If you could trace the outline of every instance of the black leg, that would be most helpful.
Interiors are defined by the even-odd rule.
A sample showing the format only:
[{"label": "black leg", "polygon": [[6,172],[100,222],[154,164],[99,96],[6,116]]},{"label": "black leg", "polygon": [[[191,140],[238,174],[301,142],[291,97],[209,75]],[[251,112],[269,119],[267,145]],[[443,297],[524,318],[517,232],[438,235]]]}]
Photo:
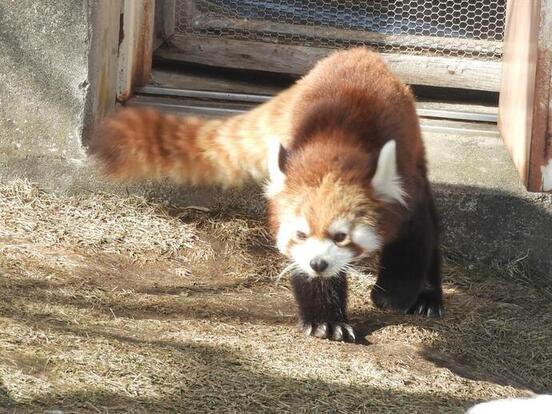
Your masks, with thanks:
[{"label": "black leg", "polygon": [[409,309],[408,313],[429,316],[443,316],[444,312],[441,281],[441,272],[442,256],[439,244],[439,238],[440,228],[438,215],[434,203],[433,199],[430,195],[428,205],[429,221],[432,226],[434,237],[430,244],[433,248],[430,264],[426,277],[423,288],[415,304]]},{"label": "black leg", "polygon": [[302,273],[295,273],[292,277],[292,285],[298,308],[301,329],[307,334],[322,338],[337,340],[354,341],[355,339],[353,330],[347,323],[346,311],[347,299],[347,281],[345,273],[331,278],[311,277]]},{"label": "black leg", "polygon": [[407,311],[408,314],[417,314],[427,316],[442,316],[444,312],[441,283],[441,253],[439,249],[435,249],[433,255],[425,283],[415,303]]},{"label": "black leg", "polygon": [[443,312],[440,269],[441,259],[439,247],[437,216],[430,197],[428,202],[423,204],[404,224],[399,237],[384,247],[381,255],[380,270],[375,287],[372,292],[372,298],[377,307],[390,308],[406,313],[415,313],[430,316],[440,316]]}]

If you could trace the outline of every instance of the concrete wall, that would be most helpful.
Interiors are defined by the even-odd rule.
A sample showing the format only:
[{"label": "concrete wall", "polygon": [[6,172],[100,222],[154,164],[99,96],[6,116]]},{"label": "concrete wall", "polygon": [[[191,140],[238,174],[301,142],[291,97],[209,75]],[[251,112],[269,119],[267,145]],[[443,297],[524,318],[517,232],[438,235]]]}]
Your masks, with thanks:
[{"label": "concrete wall", "polygon": [[117,55],[120,0],[12,0],[0,1],[0,178],[13,176],[26,177],[42,182],[47,188],[62,190],[72,188],[80,181],[89,181],[90,171],[85,169],[86,155],[82,142],[97,118],[111,109],[115,103],[116,60],[111,57]]},{"label": "concrete wall", "polygon": [[80,165],[85,155],[80,144],[88,85],[88,62],[89,32],[87,3],[72,0],[50,1],[0,1],[0,164],[4,173],[11,171],[32,177],[52,174],[49,163],[40,162],[46,158],[60,167],[59,174],[68,173]]},{"label": "concrete wall", "polygon": [[424,133],[432,183],[443,225],[445,245],[455,251],[476,261],[494,262],[501,265],[515,263],[519,266],[535,269],[552,279],[552,194],[529,193],[525,190],[501,138],[488,136],[435,133]]}]

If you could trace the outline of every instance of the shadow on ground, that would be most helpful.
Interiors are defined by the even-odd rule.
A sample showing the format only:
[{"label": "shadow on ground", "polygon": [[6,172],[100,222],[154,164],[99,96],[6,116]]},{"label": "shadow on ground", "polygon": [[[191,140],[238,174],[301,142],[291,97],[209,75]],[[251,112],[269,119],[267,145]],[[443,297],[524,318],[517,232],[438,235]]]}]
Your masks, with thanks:
[{"label": "shadow on ground", "polygon": [[0,381],[0,407],[5,409],[8,410],[12,410],[15,408],[16,404],[11,398],[6,388],[1,380]]},{"label": "shadow on ground", "polygon": [[[174,384],[170,389],[155,398],[145,398],[138,395],[125,395],[132,392],[123,393],[109,392],[90,386],[88,391],[68,392],[53,391],[16,406],[5,393],[6,408],[11,406],[19,412],[40,408],[50,410],[57,409],[84,412],[200,412],[210,411],[243,412],[404,412],[405,407],[412,407],[412,412],[461,412],[458,408],[472,404],[475,399],[458,399],[445,394],[435,395],[366,386],[347,386],[309,379],[301,379],[279,376],[258,370],[243,363],[239,353],[204,344],[184,344],[170,341],[152,340],[145,341],[122,335],[74,327],[49,325],[54,330],[61,329],[83,336],[122,343],[135,347],[146,347],[161,351],[169,349],[179,355],[184,369],[175,373]],[[191,365],[195,365],[193,370],[189,369]]]},{"label": "shadow on ground", "polygon": [[[182,297],[185,285],[166,294],[166,286],[154,294],[142,279],[140,289],[130,295],[116,296],[112,286],[102,286],[102,280],[85,278],[87,271],[79,270],[76,280],[56,284],[38,280],[13,279],[2,284],[5,300],[0,309],[0,316],[23,324],[35,331],[44,331],[72,338],[70,342],[92,339],[150,348],[154,355],[170,349],[182,361],[167,368],[173,372],[168,393],[152,398],[107,391],[103,388],[68,392],[59,391],[37,397],[19,406],[31,410],[37,407],[119,411],[124,412],[180,411],[189,409],[202,400],[197,409],[248,411],[339,411],[404,412],[404,407],[413,406],[412,412],[457,412],[482,398],[421,391],[417,386],[409,393],[408,381],[397,388],[352,385],[312,379],[287,377],[252,366],[222,344],[194,343],[153,339],[157,333],[133,333],[132,327],[116,326],[106,328],[87,319],[130,319],[134,324],[144,320],[179,322],[178,330],[193,320],[205,323],[246,324],[247,335],[257,335],[259,327],[271,333],[277,325],[298,341],[305,340],[295,332],[292,299],[288,290],[265,282],[254,286],[232,282],[219,289],[204,287]],[[545,391],[550,389],[549,369],[551,356],[546,352],[547,334],[541,330],[551,318],[546,292],[533,290],[521,281],[504,279],[494,272],[475,269],[468,275],[462,273],[463,266],[448,264],[447,316],[439,321],[382,312],[364,304],[357,306],[367,298],[353,284],[353,294],[360,301],[352,306],[352,320],[368,345],[340,345],[325,342],[324,346],[338,347],[362,360],[366,351],[373,359],[401,365],[406,371],[434,377],[436,367],[442,367],[467,380],[484,381],[521,390]],[[432,335],[431,343],[407,343],[418,330]],[[70,319],[53,311],[59,307],[78,310]],[[2,401],[5,406],[14,405],[8,393],[3,391]],[[131,266],[126,270],[140,277],[145,275]],[[269,347],[273,339],[269,336],[259,341]],[[141,303],[144,296],[153,297],[151,303]],[[292,346],[281,352],[297,352],[298,348]],[[127,282],[127,288],[136,286]],[[78,286],[79,296],[73,289]]]},{"label": "shadow on ground", "polygon": [[[340,344],[306,338],[295,331],[294,303],[286,281],[278,284],[264,273],[271,265],[281,263],[273,249],[264,245],[265,232],[255,215],[255,224],[247,228],[243,214],[213,211],[192,219],[197,222],[202,245],[209,245],[216,254],[192,263],[184,274],[174,270],[183,264],[168,257],[136,263],[124,255],[84,249],[72,245],[34,246],[32,240],[8,241],[0,252],[0,345],[5,352],[0,357],[0,404],[5,408],[17,406],[19,413],[59,408],[69,412],[260,412],[365,412],[458,413],[474,402],[494,398],[525,395],[530,391],[549,392],[552,388],[552,356],[549,351],[552,332],[544,327],[552,326],[552,289],[547,278],[524,267],[524,259],[494,267],[458,259],[449,252],[444,269],[447,314],[443,319],[425,319],[375,310],[369,299],[372,277],[351,278],[351,320],[363,339],[361,344]],[[246,239],[234,233],[242,227],[247,234]],[[188,205],[170,205],[171,213]],[[258,240],[252,249],[248,240]]]}]

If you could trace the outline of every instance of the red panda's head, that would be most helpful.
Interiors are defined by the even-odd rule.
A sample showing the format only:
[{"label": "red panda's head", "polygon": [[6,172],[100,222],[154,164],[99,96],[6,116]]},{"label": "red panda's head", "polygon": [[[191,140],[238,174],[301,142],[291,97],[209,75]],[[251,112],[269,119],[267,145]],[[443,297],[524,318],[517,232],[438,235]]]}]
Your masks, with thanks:
[{"label": "red panda's head", "polygon": [[326,141],[312,144],[286,155],[285,168],[282,168],[283,149],[279,150],[280,163],[276,162],[279,156],[273,155],[270,169],[271,181],[267,189],[270,206],[270,220],[276,239],[278,249],[285,255],[302,271],[311,276],[331,277],[345,271],[357,260],[376,252],[381,246],[383,241],[378,226],[382,204],[389,202],[404,203],[404,196],[396,164],[395,141],[388,141],[379,152],[371,154],[354,145],[344,145],[334,142]]}]

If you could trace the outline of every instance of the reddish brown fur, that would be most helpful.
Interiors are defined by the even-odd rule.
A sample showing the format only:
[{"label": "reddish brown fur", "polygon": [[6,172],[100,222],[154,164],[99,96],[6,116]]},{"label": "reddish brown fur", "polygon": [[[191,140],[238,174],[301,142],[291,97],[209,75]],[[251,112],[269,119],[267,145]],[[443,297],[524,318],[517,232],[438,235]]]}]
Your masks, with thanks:
[{"label": "reddish brown fur", "polygon": [[[236,185],[251,179],[263,179],[266,175],[269,140],[276,137],[292,154],[288,164],[286,190],[273,199],[268,212],[273,229],[277,230],[284,206],[297,204],[298,208],[316,210],[305,212],[316,218],[312,224],[320,233],[337,214],[345,214],[353,208],[365,215],[364,220],[377,221],[380,234],[387,240],[393,237],[403,209],[396,203],[383,203],[374,196],[370,183],[379,149],[389,140],[396,140],[398,170],[402,178],[408,206],[414,206],[425,193],[426,178],[425,155],[411,90],[391,74],[379,56],[362,47],[335,53],[317,64],[313,70],[293,86],[266,103],[245,114],[223,120],[208,121],[197,118],[183,118],[146,109],[124,109],[104,122],[100,132],[91,143],[90,151],[113,179],[157,178],[167,176],[184,183]],[[315,191],[322,179],[326,180],[326,189],[319,193]]]},{"label": "reddish brown fur", "polygon": [[224,186],[236,186],[251,180],[262,181],[267,175],[267,156],[269,140],[275,137],[285,142],[290,142],[290,119],[289,102],[297,89],[290,88],[268,102],[244,114],[221,120],[208,120],[196,117],[182,117],[149,109],[133,108],[124,108],[105,120],[98,129],[90,143],[89,152],[98,162],[102,170],[110,179],[124,181],[148,178],[153,179],[168,177],[179,183],[204,184],[220,184]]},{"label": "reddish brown fur", "polygon": [[[91,143],[90,151],[111,178],[124,179],[169,177],[181,183],[238,185],[250,179],[262,180],[270,172],[272,180],[267,189],[269,221],[280,250],[295,261],[291,282],[298,307],[301,326],[314,335],[339,340],[354,340],[353,330],[346,323],[347,286],[345,272],[358,256],[380,251],[380,264],[377,280],[371,295],[376,306],[393,308],[403,312],[442,316],[443,308],[441,283],[438,218],[427,179],[424,149],[411,90],[391,74],[379,56],[362,48],[335,53],[318,63],[311,72],[293,86],[264,104],[247,113],[223,120],[208,121],[197,118],[183,118],[143,109],[124,109],[107,120]],[[386,147],[386,174],[378,174],[380,186],[375,186],[374,176],[382,148],[392,139],[396,142]],[[392,163],[394,146],[396,151],[397,178]],[[336,233],[346,235],[341,245]],[[276,164],[283,168],[285,176],[280,174]],[[280,144],[286,149],[276,153]]]},{"label": "reddish brown fur", "polygon": [[[307,214],[310,225],[317,229],[326,228],[333,219],[352,211],[362,214],[364,219],[369,222],[377,221],[377,229],[385,242],[394,237],[404,215],[402,206],[397,203],[383,203],[374,196],[371,181],[375,169],[378,152],[385,142],[394,138],[397,146],[397,163],[409,207],[416,206],[425,195],[426,178],[425,155],[413,97],[409,88],[390,73],[378,56],[361,48],[333,55],[319,63],[297,86],[300,90],[295,101],[290,159],[288,163],[286,189],[280,196],[274,199],[269,211],[273,230],[277,231],[280,216],[299,200],[297,212],[310,208]],[[334,176],[334,182],[328,195],[318,191],[319,199],[308,202],[308,194],[319,187],[321,177]]]}]

